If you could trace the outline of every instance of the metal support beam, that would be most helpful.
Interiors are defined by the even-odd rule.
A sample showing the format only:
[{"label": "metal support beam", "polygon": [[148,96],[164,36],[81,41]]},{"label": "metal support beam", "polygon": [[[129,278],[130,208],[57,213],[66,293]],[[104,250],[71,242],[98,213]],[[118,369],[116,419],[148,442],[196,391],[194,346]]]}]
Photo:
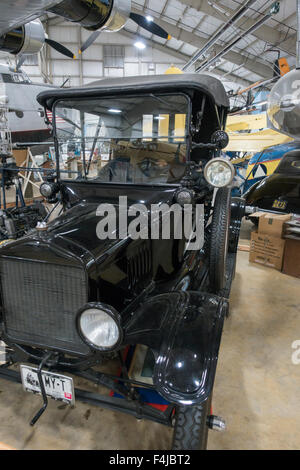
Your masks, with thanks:
[{"label": "metal support beam", "polygon": [[[251,59],[237,52],[231,51],[223,57],[230,62],[236,65],[240,65],[243,63],[245,68],[251,72],[263,78],[269,78],[272,73],[273,69],[273,65],[271,63],[269,66],[256,60]],[[203,48],[207,42],[207,38],[202,38],[199,36],[188,31],[182,29],[156,17],[155,20],[158,24],[169,32],[174,39],[180,40],[188,44],[190,44],[199,49]],[[214,46],[215,53],[219,53],[223,48],[220,46]],[[137,13],[141,13],[141,9],[137,10],[133,9],[133,11]],[[156,14],[153,12],[153,16]]]},{"label": "metal support beam", "polygon": [[248,0],[245,5],[244,5],[225,23],[216,31],[208,41],[205,46],[196,53],[184,66],[183,70],[187,70],[191,66],[207,52],[218,40],[222,35],[240,19],[242,18],[249,9],[257,0]]},{"label": "metal support beam", "polygon": [[215,56],[207,60],[196,69],[198,71],[206,69],[209,65],[213,64],[216,60],[225,56],[228,52],[232,50],[234,46],[241,42],[239,41],[249,35],[253,34],[258,28],[275,14],[279,11],[279,2],[275,3],[270,11],[253,25],[250,29],[237,36],[232,42],[226,45],[224,49]]},{"label": "metal support beam", "polygon": [[[231,16],[236,12],[229,7],[222,5],[224,4],[218,6],[218,9],[213,7],[214,2],[205,0],[179,0],[181,4],[187,5],[196,10],[200,12],[224,21],[224,15],[220,12],[220,8],[229,15]],[[264,25],[254,32],[253,36],[258,39],[273,45],[280,43],[285,39],[286,33],[277,30],[267,25]],[[245,21],[245,17],[243,19],[237,22],[236,26],[244,30],[251,28],[254,24],[256,20],[250,19],[250,18]],[[293,46],[285,41],[280,45],[281,50],[290,55],[295,57],[295,42]]]}]

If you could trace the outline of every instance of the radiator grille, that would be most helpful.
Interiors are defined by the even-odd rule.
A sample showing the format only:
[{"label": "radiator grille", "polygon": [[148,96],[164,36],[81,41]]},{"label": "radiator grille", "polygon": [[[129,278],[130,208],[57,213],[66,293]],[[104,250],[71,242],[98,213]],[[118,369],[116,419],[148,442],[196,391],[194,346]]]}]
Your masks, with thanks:
[{"label": "radiator grille", "polygon": [[76,312],[87,302],[87,292],[85,274],[83,270],[78,268],[24,260],[20,260],[1,258],[1,280],[6,334],[13,340],[46,347],[66,350],[71,352],[84,354],[88,352],[88,348],[78,335],[75,323]]}]

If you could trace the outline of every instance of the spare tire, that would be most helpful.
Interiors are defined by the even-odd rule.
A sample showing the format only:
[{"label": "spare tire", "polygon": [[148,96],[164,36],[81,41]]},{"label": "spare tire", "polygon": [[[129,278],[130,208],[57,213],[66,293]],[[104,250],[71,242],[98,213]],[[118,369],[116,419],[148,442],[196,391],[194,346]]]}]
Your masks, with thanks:
[{"label": "spare tire", "polygon": [[231,189],[226,187],[227,188],[220,188],[217,192],[215,199],[211,227],[210,251],[209,272],[210,285],[214,293],[218,293],[225,287],[227,258],[228,254],[229,236],[231,205]]}]

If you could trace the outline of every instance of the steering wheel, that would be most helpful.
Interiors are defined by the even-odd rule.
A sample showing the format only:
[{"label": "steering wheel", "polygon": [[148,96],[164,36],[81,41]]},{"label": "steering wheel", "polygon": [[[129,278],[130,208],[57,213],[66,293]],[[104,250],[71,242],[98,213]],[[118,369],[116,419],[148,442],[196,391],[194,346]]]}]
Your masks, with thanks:
[{"label": "steering wheel", "polygon": [[140,168],[142,172],[145,176],[150,177],[151,175],[151,171],[153,171],[157,170],[157,165],[155,161],[147,158],[148,159],[144,159],[139,165]]}]

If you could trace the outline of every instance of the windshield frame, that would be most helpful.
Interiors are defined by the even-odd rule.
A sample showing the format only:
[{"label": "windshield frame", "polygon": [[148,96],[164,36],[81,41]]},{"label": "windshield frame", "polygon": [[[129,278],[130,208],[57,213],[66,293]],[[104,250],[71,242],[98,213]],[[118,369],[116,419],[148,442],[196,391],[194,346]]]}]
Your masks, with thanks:
[{"label": "windshield frame", "polygon": [[[78,102],[87,100],[87,97],[74,97],[59,99],[55,101],[52,107],[52,123],[54,143],[55,148],[56,166],[57,180],[67,183],[89,183],[105,185],[121,185],[126,187],[131,186],[145,186],[149,187],[154,186],[176,187],[180,186],[180,183],[155,183],[151,182],[135,183],[126,183],[120,182],[116,183],[108,182],[96,181],[93,179],[88,179],[86,174],[83,175],[82,179],[78,180],[68,180],[61,178],[60,163],[60,142],[57,136],[56,117],[57,117],[56,110],[58,106],[67,101],[73,100]],[[121,93],[107,94],[101,94],[88,97],[89,101],[97,98],[110,99],[116,99],[119,97],[133,98],[150,97],[179,96],[183,96],[187,101],[186,130],[187,133],[186,138],[186,163],[190,162],[191,141],[190,130],[192,115],[192,101],[189,93],[169,91],[171,92],[153,93],[144,93],[130,94],[119,92]],[[84,155],[83,162],[84,172],[86,172],[86,158]]]}]

